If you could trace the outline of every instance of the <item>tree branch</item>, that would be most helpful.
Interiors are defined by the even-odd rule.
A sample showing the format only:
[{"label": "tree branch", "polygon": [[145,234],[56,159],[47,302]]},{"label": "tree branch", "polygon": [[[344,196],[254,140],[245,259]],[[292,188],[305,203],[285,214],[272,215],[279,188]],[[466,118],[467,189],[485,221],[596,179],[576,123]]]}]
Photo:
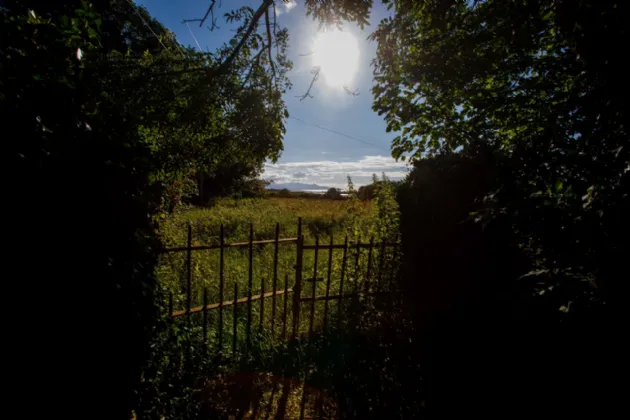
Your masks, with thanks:
[{"label": "tree branch", "polygon": [[304,95],[299,95],[295,97],[300,98],[300,102],[307,98],[313,98],[313,97],[310,93],[311,90],[314,84],[317,80],[319,76],[321,68],[322,67],[316,67],[311,70],[311,74],[313,74],[313,77],[310,84],[308,89],[305,93]]},{"label": "tree branch", "polygon": [[264,0],[260,7],[255,13],[245,33],[231,54],[217,67],[208,71],[208,74],[212,76],[219,75],[225,73],[236,58],[250,36],[258,25],[259,20],[273,2],[273,0]]},{"label": "tree branch", "polygon": [[359,96],[360,93],[359,93],[358,89],[351,91],[347,86],[343,86],[344,91],[349,94],[355,97],[358,96]]},{"label": "tree branch", "polygon": [[212,23],[211,30],[215,29],[216,27],[213,10],[214,6],[215,6],[216,0],[211,0],[211,2],[203,18],[199,19],[192,19],[184,20],[183,23],[192,22],[200,22],[199,26],[202,27],[205,22],[210,14],[212,14],[212,18],[211,19]]},{"label": "tree branch", "polygon": [[273,60],[272,55],[272,40],[269,15],[269,9],[265,10],[265,19],[267,36],[268,42],[267,47],[268,51],[268,55],[269,61],[273,76],[275,79],[275,69]]},{"label": "tree branch", "polygon": [[245,86],[249,79],[251,74],[252,73],[255,66],[259,66],[261,54],[267,50],[265,49],[267,49],[265,45],[263,45],[259,52],[253,57],[253,61],[255,61],[255,64],[252,64],[246,76],[242,85],[243,86]]},{"label": "tree branch", "polygon": [[277,17],[277,13],[275,4],[275,0],[272,4],[273,4],[274,14],[273,26],[274,28],[274,39],[276,39],[276,55],[279,56],[279,48],[277,38],[277,25],[276,21]]}]

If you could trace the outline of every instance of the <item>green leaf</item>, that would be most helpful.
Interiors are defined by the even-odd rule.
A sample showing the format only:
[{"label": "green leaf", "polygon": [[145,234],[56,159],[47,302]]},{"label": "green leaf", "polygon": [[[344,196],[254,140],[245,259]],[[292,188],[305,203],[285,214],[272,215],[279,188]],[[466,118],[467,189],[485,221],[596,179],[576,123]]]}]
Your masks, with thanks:
[{"label": "green leaf", "polygon": [[88,36],[92,39],[98,39],[98,34],[95,29],[89,28],[88,29]]}]

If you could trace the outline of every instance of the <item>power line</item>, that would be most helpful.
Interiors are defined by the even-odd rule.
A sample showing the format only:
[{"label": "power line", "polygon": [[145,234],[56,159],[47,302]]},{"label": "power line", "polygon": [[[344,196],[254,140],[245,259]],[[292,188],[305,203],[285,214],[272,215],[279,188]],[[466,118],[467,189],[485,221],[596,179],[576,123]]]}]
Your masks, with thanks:
[{"label": "power line", "polygon": [[188,22],[185,22],[186,25],[197,46],[200,52],[203,52],[201,47],[198,41],[188,24]]},{"label": "power line", "polygon": [[[138,11],[136,5],[131,1],[133,0],[127,0],[127,1],[133,9],[136,14],[141,20],[143,23],[149,30],[158,41],[165,51],[170,52],[170,50],[166,47],[162,41],[158,36],[153,30],[143,17]],[[177,49],[182,55],[184,57],[186,56],[179,46],[177,41],[174,42],[174,43]]]},{"label": "power line", "polygon": [[382,147],[369,142],[362,139],[345,133],[316,124],[309,123],[300,118],[289,116],[289,118],[299,121],[306,125],[315,127],[320,129],[326,131],[348,138],[379,149],[388,152],[390,151]]}]

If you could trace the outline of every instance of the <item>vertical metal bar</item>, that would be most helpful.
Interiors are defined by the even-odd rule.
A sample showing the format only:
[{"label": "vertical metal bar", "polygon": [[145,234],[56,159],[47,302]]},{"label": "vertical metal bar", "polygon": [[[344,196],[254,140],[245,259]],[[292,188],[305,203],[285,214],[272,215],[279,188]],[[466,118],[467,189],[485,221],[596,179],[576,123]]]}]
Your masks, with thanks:
[{"label": "vertical metal bar", "polygon": [[280,226],[278,222],[276,225],[275,238],[274,260],[273,277],[272,285],[273,289],[272,300],[271,326],[271,331],[272,337],[275,337],[275,326],[276,304],[277,275],[277,274],[279,243]]},{"label": "vertical metal bar", "polygon": [[372,260],[374,242],[374,238],[372,237],[371,237],[369,245],[368,258],[366,274],[365,285],[365,293],[367,294],[369,291],[370,280],[371,276]]},{"label": "vertical metal bar", "polygon": [[337,326],[340,326],[342,311],[343,287],[347,261],[348,242],[348,238],[346,234],[344,244],[344,248],[342,260],[342,264],[340,278],[339,292],[338,311]]},{"label": "vertical metal bar", "polygon": [[[203,341],[204,345],[207,345],[207,325],[208,321],[207,314],[207,307],[208,303],[207,296],[207,288],[204,288],[203,299],[203,324],[202,328],[203,334]],[[206,350],[204,346],[204,351]]]},{"label": "vertical metal bar", "polygon": [[385,239],[382,239],[380,248],[379,259],[378,275],[377,282],[377,290],[380,291],[382,286],[381,284],[382,282],[382,278],[384,262],[385,250],[386,250],[385,245]]},{"label": "vertical metal bar", "polygon": [[223,311],[224,289],[224,227],[221,223],[220,230],[220,254],[219,277],[219,313],[218,344],[219,354],[223,353]]},{"label": "vertical metal bar", "polygon": [[297,234],[298,240],[296,248],[297,249],[296,262],[296,281],[294,286],[293,305],[293,326],[292,337],[295,338],[299,333],[300,303],[301,297],[303,254],[303,246],[304,238],[302,234],[302,219],[298,217],[298,230]]},{"label": "vertical metal bar", "polygon": [[238,289],[238,285],[235,281],[234,287],[234,291],[233,314],[233,330],[232,345],[232,349],[233,359],[236,360],[237,335],[237,313]]},{"label": "vertical metal bar", "polygon": [[394,277],[396,266],[397,265],[400,254],[399,248],[400,246],[400,236],[399,234],[395,243],[392,247],[392,257],[390,270],[389,287],[390,291],[394,290],[393,289],[394,281]]},{"label": "vertical metal bar", "polygon": [[192,263],[192,228],[190,224],[188,226],[187,251],[187,309],[188,319],[190,319],[191,301],[191,295],[192,273],[192,267],[191,269]]},{"label": "vertical metal bar", "polygon": [[326,298],[324,305],[324,332],[327,328],[328,314],[328,300],[330,293],[330,287],[332,271],[333,244],[334,242],[333,238],[333,234],[331,232],[330,241],[330,245],[328,257],[328,273],[326,286],[326,290],[325,294]]},{"label": "vertical metal bar", "polygon": [[355,265],[355,270],[354,277],[355,275],[354,284],[354,293],[358,292],[359,282],[359,264],[361,249],[361,238],[359,235],[357,242]]},{"label": "vertical metal bar", "polygon": [[282,336],[283,342],[286,338],[287,316],[287,312],[288,290],[288,274],[285,274],[284,287],[284,292],[283,313],[283,319]]},{"label": "vertical metal bar", "polygon": [[306,379],[303,383],[302,396],[301,396],[299,420],[304,420],[305,416],[305,407],[307,392],[307,390]]},{"label": "vertical metal bar", "polygon": [[309,326],[309,335],[313,335],[313,330],[315,307],[315,302],[317,281],[318,257],[319,243],[319,239],[317,235],[315,239],[314,262],[314,266],[312,284],[312,293],[311,310]]},{"label": "vertical metal bar", "polygon": [[315,414],[319,419],[324,418],[323,413],[324,415],[323,410],[324,394],[321,389],[321,388],[317,390],[317,394],[315,404]]},{"label": "vertical metal bar", "polygon": [[[169,319],[169,323],[174,323],[175,319],[173,316],[173,293],[169,291],[169,300],[168,307]],[[173,330],[169,328],[169,339],[173,339]]]},{"label": "vertical metal bar", "polygon": [[251,343],[251,329],[252,307],[252,302],[253,274],[253,223],[250,223],[249,248],[248,286],[247,317],[247,342],[246,340],[247,347],[245,347],[249,350]]},{"label": "vertical metal bar", "polygon": [[261,286],[260,307],[260,313],[259,330],[262,331],[264,319],[264,304],[265,296],[264,298],[265,290],[265,282],[264,278],[261,278]]}]

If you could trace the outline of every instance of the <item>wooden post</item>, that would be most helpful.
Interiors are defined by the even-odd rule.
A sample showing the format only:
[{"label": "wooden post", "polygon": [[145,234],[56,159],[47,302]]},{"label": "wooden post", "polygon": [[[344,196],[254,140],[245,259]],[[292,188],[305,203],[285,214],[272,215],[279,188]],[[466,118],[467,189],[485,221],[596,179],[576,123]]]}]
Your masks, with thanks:
[{"label": "wooden post", "polygon": [[365,294],[369,293],[369,289],[371,273],[372,259],[374,242],[374,238],[372,237],[371,236],[368,253],[368,258],[366,274],[365,285]]},{"label": "wooden post", "polygon": [[221,223],[220,230],[220,254],[219,277],[219,313],[218,344],[219,354],[222,354],[223,350],[223,311],[224,289],[224,227]]},{"label": "wooden post", "polygon": [[283,319],[282,336],[283,342],[286,338],[287,316],[287,312],[288,290],[288,274],[285,274],[284,289],[283,315]]},{"label": "wooden post", "polygon": [[259,330],[262,331],[264,319],[264,314],[265,286],[265,282],[264,278],[261,278],[261,282],[260,303],[260,313]]},{"label": "wooden post", "polygon": [[317,235],[315,239],[314,262],[314,267],[312,283],[313,284],[312,289],[312,293],[311,310],[309,326],[309,335],[313,335],[313,330],[315,307],[315,302],[317,281],[318,261],[319,239]]},{"label": "wooden post", "polygon": [[356,246],[357,246],[356,250],[355,271],[354,292],[356,293],[358,292],[359,282],[359,264],[361,248],[361,238],[359,235],[357,242]]},{"label": "wooden post", "polygon": [[192,264],[191,259],[192,261],[192,228],[190,224],[188,224],[187,253],[187,307],[186,305],[188,315],[188,319],[190,319],[191,299],[192,270],[191,266]]},{"label": "wooden post", "polygon": [[382,239],[380,248],[379,259],[378,277],[377,282],[377,290],[380,291],[382,286],[382,274],[384,265],[385,247],[385,239]]},{"label": "wooden post", "polygon": [[324,305],[324,332],[327,328],[328,314],[328,300],[330,293],[330,287],[332,271],[333,243],[334,245],[333,235],[331,232],[330,241],[330,245],[328,257],[328,274],[327,279],[326,290],[325,294],[326,298]]},{"label": "wooden post", "polygon": [[246,347],[248,351],[251,344],[251,333],[252,303],[253,275],[253,223],[250,223],[249,247],[248,288],[247,329],[247,334]]},{"label": "wooden post", "polygon": [[272,300],[271,326],[271,330],[272,338],[275,337],[275,325],[276,303],[277,275],[278,258],[279,242],[280,226],[278,222],[276,225],[275,238],[274,260],[273,277],[272,285],[273,289]]},{"label": "wooden post", "polygon": [[235,281],[234,287],[234,291],[233,314],[233,334],[232,349],[233,359],[236,360],[237,335],[237,323],[238,289],[238,285]]},{"label": "wooden post", "polygon": [[299,333],[300,304],[302,281],[303,247],[304,239],[302,233],[302,219],[298,217],[298,236],[296,262],[296,281],[294,286],[293,299],[293,326],[292,337],[295,338]]},{"label": "wooden post", "polygon": [[337,323],[338,329],[341,321],[342,309],[343,289],[347,260],[348,242],[348,238],[346,234],[344,244],[344,248],[342,260],[342,264],[340,278],[339,292],[338,311],[338,316]]},{"label": "wooden post", "polygon": [[205,346],[207,345],[207,325],[208,321],[207,314],[207,307],[208,303],[207,296],[207,288],[204,288],[203,299],[203,324],[202,329],[203,333],[204,352],[206,350]]}]

